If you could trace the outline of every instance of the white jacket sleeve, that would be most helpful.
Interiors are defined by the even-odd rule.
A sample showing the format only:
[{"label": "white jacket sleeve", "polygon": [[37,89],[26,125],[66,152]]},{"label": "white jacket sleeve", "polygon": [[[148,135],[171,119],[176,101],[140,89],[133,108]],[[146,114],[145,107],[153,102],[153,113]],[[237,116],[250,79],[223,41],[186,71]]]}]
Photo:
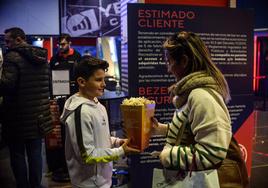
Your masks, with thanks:
[{"label": "white jacket sleeve", "polygon": [[71,143],[74,150],[75,156],[76,154],[78,158],[81,158],[84,163],[89,164],[100,163],[104,163],[116,160],[120,157],[124,155],[124,151],[122,147],[114,148],[108,148],[96,147],[96,137],[102,136],[100,135],[94,135],[92,118],[88,112],[81,110],[81,131],[77,132],[76,132],[74,120],[74,114],[73,114],[67,119],[71,120],[72,120],[72,124],[68,125],[68,120],[67,121],[68,130],[70,135]]}]

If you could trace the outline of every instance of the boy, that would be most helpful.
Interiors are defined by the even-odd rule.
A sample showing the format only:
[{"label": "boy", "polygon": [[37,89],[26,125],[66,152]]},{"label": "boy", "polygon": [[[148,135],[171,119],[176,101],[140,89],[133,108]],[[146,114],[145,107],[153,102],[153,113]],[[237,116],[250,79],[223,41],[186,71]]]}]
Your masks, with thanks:
[{"label": "boy", "polygon": [[[86,188],[96,187],[107,188],[111,188],[112,166],[112,161],[116,160],[120,157],[126,154],[139,152],[138,150],[128,147],[128,140],[121,139],[110,136],[107,112],[104,106],[96,99],[103,94],[105,86],[105,72],[108,67],[108,63],[105,61],[97,59],[91,56],[84,56],[81,60],[75,67],[75,79],[80,91],[73,95],[66,101],[63,113],[61,117],[62,122],[66,125],[66,141],[65,152],[68,170],[73,187]],[[81,123],[75,123],[76,114],[80,115],[81,119]],[[81,105],[81,112],[77,114],[76,110]],[[111,148],[114,146],[118,146],[120,147]]]}]

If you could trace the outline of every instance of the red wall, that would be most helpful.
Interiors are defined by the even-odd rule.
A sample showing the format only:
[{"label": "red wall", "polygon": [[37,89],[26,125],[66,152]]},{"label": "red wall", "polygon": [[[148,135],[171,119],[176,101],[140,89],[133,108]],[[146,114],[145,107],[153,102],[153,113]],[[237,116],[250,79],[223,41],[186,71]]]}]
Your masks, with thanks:
[{"label": "red wall", "polygon": [[147,3],[156,4],[173,4],[188,5],[205,6],[222,7],[228,7],[229,1],[227,0],[170,0],[166,1],[160,0],[146,0],[143,2]]}]

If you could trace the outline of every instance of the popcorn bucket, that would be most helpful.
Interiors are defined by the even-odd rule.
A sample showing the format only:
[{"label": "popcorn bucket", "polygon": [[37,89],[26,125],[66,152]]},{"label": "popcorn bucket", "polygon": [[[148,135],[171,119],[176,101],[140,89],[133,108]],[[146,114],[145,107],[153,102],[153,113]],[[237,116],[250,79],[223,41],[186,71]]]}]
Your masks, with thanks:
[{"label": "popcorn bucket", "polygon": [[142,151],[148,147],[149,145],[149,141],[151,134],[151,122],[150,118],[154,116],[155,108],[155,104],[149,104],[133,106],[131,105],[127,105],[121,104],[121,109],[123,120],[123,125],[125,130],[127,134],[127,137],[131,139],[129,145],[131,147],[138,149]]}]

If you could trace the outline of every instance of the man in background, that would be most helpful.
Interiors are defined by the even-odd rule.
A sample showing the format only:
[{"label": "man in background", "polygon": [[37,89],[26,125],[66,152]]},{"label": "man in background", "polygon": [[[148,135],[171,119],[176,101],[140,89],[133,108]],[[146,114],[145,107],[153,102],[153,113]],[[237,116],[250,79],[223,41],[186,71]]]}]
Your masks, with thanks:
[{"label": "man in background", "polygon": [[[10,164],[10,160],[9,151],[6,145],[6,144],[2,138],[2,116],[3,112],[2,105],[3,98],[4,97],[0,96],[0,115],[1,113],[0,120],[0,187],[11,188],[16,188],[15,181],[12,170]],[[2,49],[0,45],[0,77],[1,79],[2,71],[2,66],[3,60]]]},{"label": "man in background", "polygon": [[[71,36],[68,34],[61,34],[58,40],[58,44],[59,48],[57,54],[53,55],[50,61],[50,67],[51,71],[60,71],[60,70],[69,72],[69,94],[59,95],[55,95],[53,92],[53,87],[51,87],[51,98],[56,100],[59,107],[59,114],[61,114],[63,110],[64,104],[68,97],[72,95],[78,91],[76,87],[74,75],[74,64],[79,61],[81,57],[80,53],[71,47]],[[64,150],[65,144],[64,146],[65,140],[65,127],[61,123],[61,133],[62,147],[57,149],[52,150],[46,149],[47,156],[47,160],[48,168],[52,173],[52,179],[55,181],[69,181],[69,177],[66,163],[65,158]]]},{"label": "man in background", "polygon": [[50,66],[51,70],[67,70],[69,71],[70,81],[70,95],[78,91],[75,85],[74,74],[73,76],[74,63],[79,61],[79,60],[81,57],[80,53],[71,47],[71,38],[69,34],[61,34],[58,41],[59,49],[57,53],[53,56],[52,57],[50,61]]},{"label": "man in background", "polygon": [[24,188],[34,187],[37,188],[41,187],[42,171],[42,157],[41,153],[42,143],[42,138],[52,130],[51,117],[49,106],[49,69],[47,61],[47,53],[46,49],[29,45],[26,41],[26,37],[24,32],[21,28],[13,27],[5,30],[5,43],[8,49],[4,57],[2,76],[0,80],[0,96],[3,96],[3,112],[2,116],[3,126],[3,136],[9,148],[11,165],[16,181],[17,187]]}]

